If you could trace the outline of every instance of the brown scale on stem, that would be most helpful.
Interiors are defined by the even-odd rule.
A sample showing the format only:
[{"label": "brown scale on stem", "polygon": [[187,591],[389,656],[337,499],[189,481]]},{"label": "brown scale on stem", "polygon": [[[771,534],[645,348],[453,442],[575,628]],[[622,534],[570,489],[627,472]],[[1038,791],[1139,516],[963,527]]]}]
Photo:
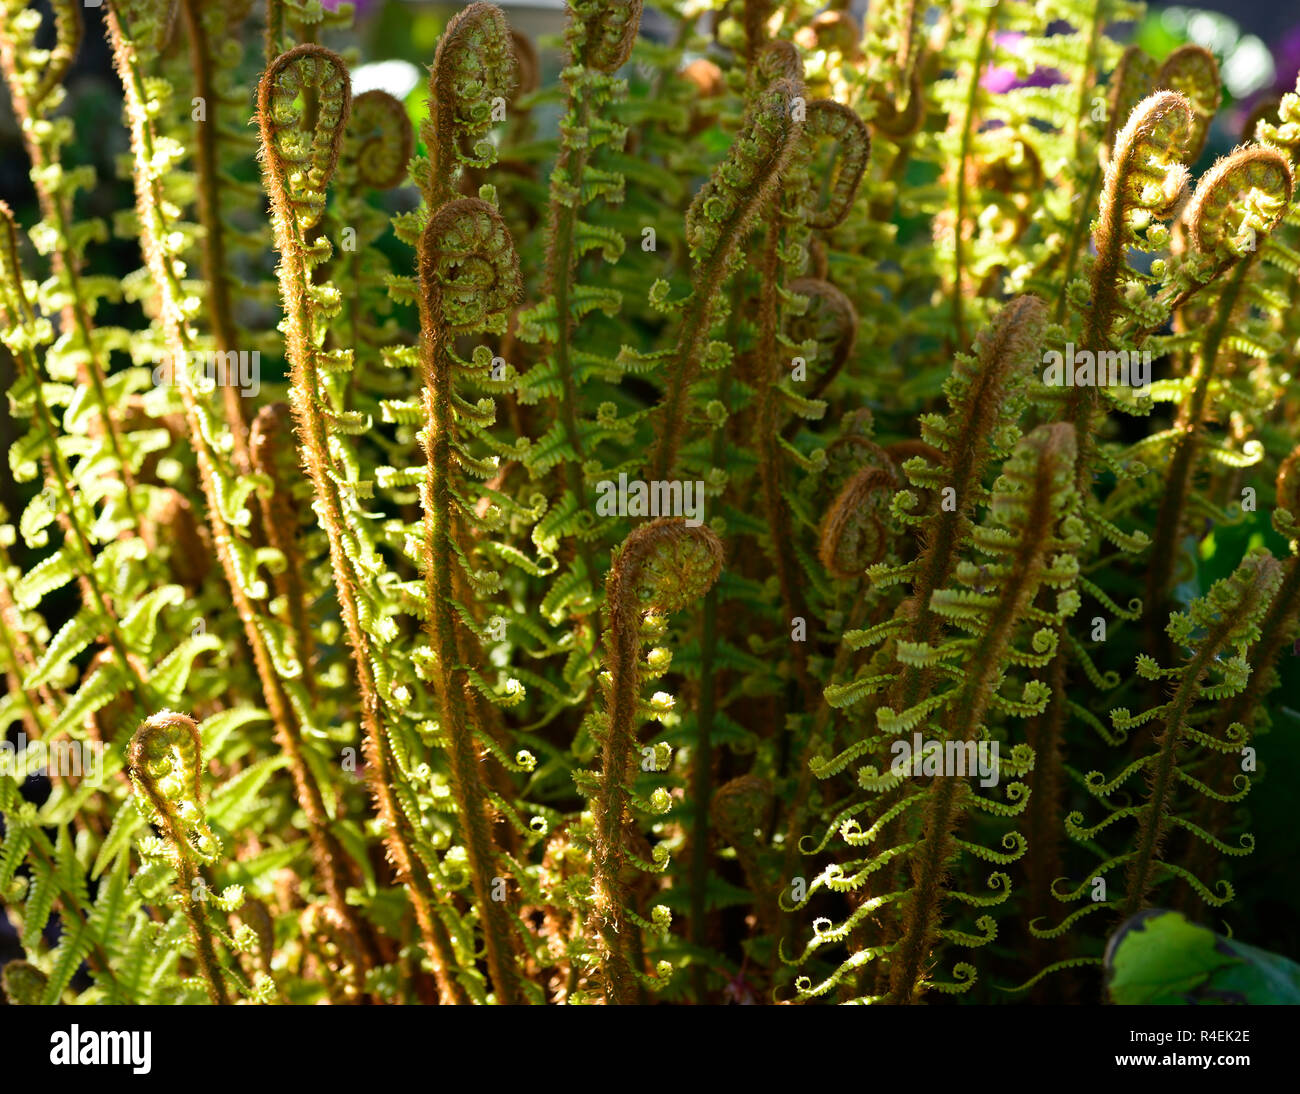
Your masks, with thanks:
[{"label": "brown scale on stem", "polygon": [[[212,112],[194,123],[194,163],[198,184],[198,214],[203,227],[202,248],[202,268],[208,291],[208,315],[217,352],[224,355],[238,353],[240,336],[235,323],[228,271],[230,262],[227,250],[226,227],[221,208],[219,168],[220,158],[217,112],[223,102],[214,82],[216,66],[200,0],[179,0],[190,46],[190,57],[195,76],[194,91]],[[233,442],[234,465],[241,471],[248,470],[247,427],[242,405],[242,395],[233,376],[219,376],[223,409]]]}]

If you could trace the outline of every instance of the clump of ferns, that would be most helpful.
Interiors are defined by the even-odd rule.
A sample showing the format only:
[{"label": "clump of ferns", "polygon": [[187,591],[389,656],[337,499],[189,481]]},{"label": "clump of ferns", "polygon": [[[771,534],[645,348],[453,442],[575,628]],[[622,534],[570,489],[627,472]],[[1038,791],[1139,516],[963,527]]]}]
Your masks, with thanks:
[{"label": "clump of ferns", "polygon": [[[79,44],[80,10],[57,2],[48,56],[34,46],[41,22],[6,0],[0,64],[34,167],[39,222],[0,225],[4,338],[16,362],[14,476],[36,494],[0,533],[0,659],[12,687],[3,715],[38,737],[105,742],[106,786],[61,777],[40,811],[4,780],[0,888],[28,955],[3,978],[16,1000],[59,1002],[83,963],[94,983],[81,1000],[623,1001],[730,993],[901,1002],[998,980],[1005,961],[1019,978],[1095,951],[1055,928],[1054,879],[1088,877],[1089,855],[1126,901],[1222,899],[1222,850],[1244,850],[1237,747],[1255,747],[1297,618],[1296,563],[1249,562],[1229,591],[1276,585],[1243,673],[1236,648],[1203,659],[1211,632],[1163,633],[1200,526],[1246,520],[1234,502],[1295,443],[1281,378],[1293,363],[1298,97],[1289,96],[1193,188],[1188,175],[1220,97],[1212,57],[1191,46],[1158,63],[1104,35],[1127,3],[953,4],[929,27],[921,4],[873,3],[863,41],[848,15],[809,3],[733,5],[659,46],[636,34],[637,4],[572,3],[561,88],[537,89],[535,54],[492,5],[471,3],[447,26],[434,61],[419,158],[402,107],[378,92],[352,98],[344,59],[317,43],[348,18],[297,0],[268,3],[261,47],[239,48],[251,5],[118,0],[107,14],[114,62],[125,89],[135,203],[115,229],[142,242],[147,267],[117,283],[85,275],[106,227],[73,218],[92,176],[74,165],[59,81]],[[704,480],[708,527],[590,515],[595,484],[618,476]],[[1159,377],[1149,391],[1053,389],[1035,379],[1042,353],[1070,341],[1095,352],[1151,348]],[[914,731],[942,744],[999,743],[1001,793],[987,795],[951,777],[880,775]],[[160,362],[247,347],[289,364],[260,405]],[[1059,84],[994,91],[982,79],[989,65],[1057,70]],[[1279,474],[1273,529],[1294,542],[1295,458]],[[1077,797],[1109,785],[1117,818],[1088,830]],[[1118,646],[1090,639],[1070,611],[1081,598],[1112,623]],[[1154,782],[1142,801],[1097,775],[1138,762]],[[1036,498],[1048,498],[1055,530],[1009,543]],[[1043,938],[1021,959],[1001,909],[1017,909]],[[119,296],[146,316],[130,334],[95,320]],[[1119,444],[1112,412],[1153,416],[1150,438]],[[805,901],[790,900],[803,853],[822,862]],[[1145,614],[1148,659],[1121,673]],[[246,126],[253,66],[262,68],[254,130]],[[243,888],[237,911],[196,894]],[[263,186],[234,183],[259,152]],[[563,102],[558,142],[540,105]],[[390,224],[411,260],[385,258]],[[1169,695],[1191,696],[1176,735]],[[1102,724],[1120,703],[1149,713]],[[1219,592],[1188,616],[1228,610]]]}]

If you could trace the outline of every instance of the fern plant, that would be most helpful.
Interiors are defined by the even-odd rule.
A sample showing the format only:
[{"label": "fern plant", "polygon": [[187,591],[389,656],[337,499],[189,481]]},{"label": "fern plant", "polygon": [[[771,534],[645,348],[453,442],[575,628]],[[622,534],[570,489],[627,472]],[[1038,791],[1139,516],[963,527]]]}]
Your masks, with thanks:
[{"label": "fern plant", "polygon": [[[0,207],[0,325],[9,408],[0,531],[1,906],[21,948],[0,979],[11,1003],[607,1004],[757,1002],[1097,1001],[1109,951],[1159,902],[1272,945],[1249,858],[1278,862],[1286,836],[1248,812],[1289,748],[1288,652],[1300,626],[1300,460],[1289,380],[1298,366],[1300,90],[1225,141],[1216,58],[1196,45],[1153,58],[1117,35],[1141,9],[1127,0],[873,2],[865,28],[840,4],[666,0],[650,24],[641,0],[568,0],[564,35],[534,44],[492,3],[468,3],[441,28],[426,83],[406,97],[353,87],[362,55],[351,9],[304,0],[109,0],[99,9],[0,0],[0,63],[32,189]],[[104,34],[123,109],[119,178],[101,178],[64,81],[90,34]]]}]

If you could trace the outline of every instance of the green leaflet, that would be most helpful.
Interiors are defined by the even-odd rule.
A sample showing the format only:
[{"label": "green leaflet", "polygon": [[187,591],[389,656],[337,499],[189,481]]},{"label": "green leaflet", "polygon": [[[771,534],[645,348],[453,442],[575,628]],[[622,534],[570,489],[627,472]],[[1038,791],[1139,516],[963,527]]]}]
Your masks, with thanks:
[{"label": "green leaflet", "polygon": [[1112,1000],[1119,1005],[1296,1005],[1300,998],[1300,966],[1286,958],[1219,935],[1171,910],[1152,909],[1126,922],[1115,932],[1107,946],[1108,991]]}]

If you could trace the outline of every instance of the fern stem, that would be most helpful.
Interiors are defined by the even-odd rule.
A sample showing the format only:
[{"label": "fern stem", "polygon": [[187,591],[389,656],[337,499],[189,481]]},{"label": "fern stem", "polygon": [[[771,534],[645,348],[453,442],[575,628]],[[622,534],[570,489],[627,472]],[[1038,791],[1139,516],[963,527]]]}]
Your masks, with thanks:
[{"label": "fern stem", "polygon": [[[719,687],[716,663],[718,639],[718,587],[713,585],[704,599],[701,628],[701,656],[699,682],[699,706],[696,716],[697,736],[691,776],[691,793],[694,810],[691,840],[690,876],[691,880],[690,939],[695,946],[703,948],[707,941],[707,894],[711,832],[710,804],[712,799],[713,769],[713,734]],[[733,283],[727,329],[728,341],[734,345],[739,335],[741,311],[740,306],[744,293],[740,278]],[[698,962],[691,973],[697,1005],[704,1003],[707,992],[708,969]],[[712,439],[712,463],[717,467],[724,461],[727,444],[726,429],[719,429]],[[732,378],[729,372],[720,379],[718,399],[729,414]]]},{"label": "fern stem", "polygon": [[[782,495],[781,452],[778,440],[776,393],[779,254],[781,237],[777,210],[773,209],[773,220],[769,224],[761,265],[758,341],[755,350],[755,365],[757,380],[757,440],[763,501],[787,626],[793,626],[796,617],[806,617],[799,579],[798,565],[793,553],[794,535],[787,506]],[[820,698],[810,675],[805,642],[794,642],[792,656],[796,679],[806,711],[816,709]]]},{"label": "fern stem", "polygon": [[[1258,610],[1260,596],[1265,595],[1262,578],[1281,567],[1271,556],[1258,556],[1258,560],[1236,603],[1224,611],[1217,623],[1198,644],[1190,660],[1180,673],[1177,689],[1162,713],[1163,730],[1154,741],[1158,750],[1153,764],[1149,765],[1149,779],[1135,848],[1127,866],[1126,892],[1120,918],[1126,919],[1144,907],[1154,879],[1176,783],[1178,750],[1200,688],[1201,677],[1231,643],[1243,620]],[[1249,559],[1238,572],[1251,564]]]},{"label": "fern stem", "polygon": [[[197,0],[180,0],[189,37],[196,94],[206,103],[204,120],[196,122],[194,152],[198,191],[198,214],[203,227],[202,260],[205,280],[208,287],[208,313],[217,350],[224,355],[236,352],[238,338],[233,317],[227,268],[229,261],[219,195],[220,179],[216,111],[221,100],[213,81],[213,69],[209,41]],[[223,378],[219,373],[223,409],[233,442],[234,465],[242,471],[248,470],[247,425],[243,413],[240,392],[228,369]]]},{"label": "fern stem", "polygon": [[429,361],[426,366],[426,405],[429,421],[429,468],[426,483],[426,576],[437,662],[438,691],[442,713],[441,727],[449,742],[447,753],[452,772],[452,786],[464,835],[476,901],[482,915],[488,964],[501,1004],[523,1003],[514,957],[512,934],[504,903],[493,899],[493,862],[497,854],[484,806],[484,791],[478,775],[479,759],[465,691],[469,685],[464,671],[452,605],[452,569],[456,565],[452,547],[450,481],[452,414],[449,392],[450,380],[441,341],[436,335],[429,343]]},{"label": "fern stem", "polygon": [[[1195,459],[1220,346],[1252,265],[1251,260],[1243,260],[1224,288],[1214,320],[1208,330],[1192,376],[1192,389],[1180,410],[1178,429],[1156,520],[1148,577],[1146,609],[1150,620],[1158,620],[1164,614],[1190,486],[1195,467]],[[1163,646],[1158,627],[1153,626],[1153,638]]]},{"label": "fern stem", "polygon": [[[575,272],[574,235],[578,214],[578,199],[564,200],[560,193],[563,179],[574,180],[579,189],[588,164],[588,154],[584,145],[572,146],[563,136],[561,149],[552,177],[550,247],[547,258],[547,291],[554,298],[556,309],[557,337],[552,347],[562,388],[559,404],[561,420],[573,457],[562,460],[565,481],[580,512],[587,509],[589,501],[583,475],[584,449],[578,425],[578,399],[571,357],[573,322],[570,312],[570,293]],[[573,78],[567,78],[570,113],[578,130],[585,131],[589,123],[590,108],[586,96],[578,93]],[[594,598],[598,591],[597,571],[591,545],[579,534],[575,544]]]},{"label": "fern stem", "polygon": [[722,262],[713,262],[699,276],[700,291],[693,291],[680,324],[676,347],[672,359],[667,390],[660,405],[664,423],[649,462],[649,476],[652,481],[662,481],[670,478],[676,465],[687,397],[691,384],[698,372],[698,358],[712,318],[712,291],[703,290],[721,272]]},{"label": "fern stem", "polygon": [[[1027,728],[1028,742],[1034,751],[1035,760],[1026,819],[1028,846],[1026,868],[1029,908],[1028,923],[1046,917],[1055,903],[1051,898],[1051,886],[1062,874],[1061,838],[1064,773],[1064,752],[1069,719],[1068,660],[1065,627],[1057,627],[1057,651],[1046,672],[1051,693],[1046,710],[1030,722]],[[1046,956],[1051,943],[1033,937],[1029,944],[1035,967],[1045,967],[1065,955]]]},{"label": "fern stem", "polygon": [[[713,763],[712,733],[716,703],[716,670],[718,589],[714,585],[704,599],[702,614],[699,704],[696,714],[696,740],[692,763],[691,796],[694,811],[691,834],[690,884],[691,890],[690,919],[690,941],[701,952],[708,944],[707,897],[709,870],[710,825],[709,804],[712,795]],[[701,961],[692,966],[692,981],[696,1004],[706,1003],[708,970]]]},{"label": "fern stem", "polygon": [[251,469],[268,476],[272,484],[271,491],[259,497],[263,534],[268,544],[285,557],[284,571],[275,575],[277,592],[284,598],[288,620],[294,636],[295,650],[302,669],[303,683],[309,700],[314,702],[317,695],[317,679],[313,669],[315,642],[307,611],[306,561],[297,543],[298,514],[291,501],[290,486],[285,477],[284,464],[290,464],[296,471],[297,455],[292,432],[292,411],[285,403],[274,403],[263,407],[256,416],[250,431],[249,460]]}]

